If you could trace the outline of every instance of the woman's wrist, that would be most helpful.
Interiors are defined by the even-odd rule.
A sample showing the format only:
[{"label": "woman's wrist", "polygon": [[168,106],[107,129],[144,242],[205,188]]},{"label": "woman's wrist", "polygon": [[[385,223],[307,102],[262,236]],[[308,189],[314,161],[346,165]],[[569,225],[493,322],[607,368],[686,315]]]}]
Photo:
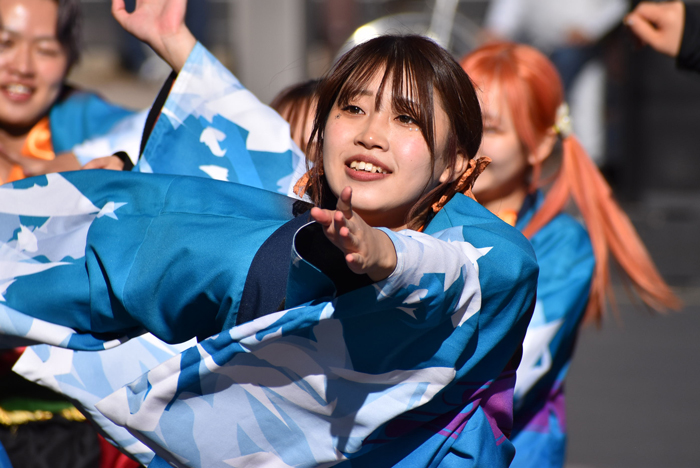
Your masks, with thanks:
[{"label": "woman's wrist", "polygon": [[189,56],[196,45],[197,41],[188,28],[183,27],[181,31],[172,35],[162,38],[162,51],[161,56],[172,68],[175,72],[179,72],[184,66]]},{"label": "woman's wrist", "polygon": [[389,236],[384,231],[376,229],[373,229],[377,241],[378,249],[378,259],[372,270],[367,272],[368,276],[375,282],[381,281],[389,277],[395,270],[397,263],[397,256],[394,245]]}]

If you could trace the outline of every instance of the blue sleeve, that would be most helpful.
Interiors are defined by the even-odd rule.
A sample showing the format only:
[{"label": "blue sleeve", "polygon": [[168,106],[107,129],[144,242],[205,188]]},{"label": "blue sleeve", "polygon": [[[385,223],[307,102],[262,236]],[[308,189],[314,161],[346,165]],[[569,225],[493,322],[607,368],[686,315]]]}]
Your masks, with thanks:
[{"label": "blue sleeve", "polygon": [[305,157],[291,139],[288,123],[269,107],[262,103],[239,82],[220,62],[198,43],[174,82],[146,144],[141,160],[135,171],[198,176],[242,184],[294,197],[293,186],[305,171]]},{"label": "blue sleeve", "polygon": [[[259,247],[270,234],[292,217],[293,199],[259,189],[193,177],[101,171],[78,171],[26,179],[0,189],[0,292],[4,297],[0,308],[11,309],[48,322],[94,334],[110,334],[112,338],[144,328],[168,342],[180,342],[194,336],[204,337],[220,331],[228,321],[234,321],[250,261]],[[33,329],[31,325],[11,325],[12,329],[22,336]],[[19,321],[8,311],[8,322]]]},{"label": "blue sleeve", "polygon": [[75,146],[87,140],[107,133],[120,121],[134,112],[106,101],[96,94],[82,91],[74,91],[51,108],[49,115],[49,121],[51,129],[51,136],[54,150],[57,154],[71,150]]}]

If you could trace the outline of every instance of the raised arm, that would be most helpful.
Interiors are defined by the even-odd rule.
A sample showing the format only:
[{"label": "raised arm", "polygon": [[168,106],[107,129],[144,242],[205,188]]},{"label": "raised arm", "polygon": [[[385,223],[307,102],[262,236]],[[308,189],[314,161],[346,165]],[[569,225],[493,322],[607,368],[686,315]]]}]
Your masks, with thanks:
[{"label": "raised arm", "polygon": [[131,14],[126,10],[124,0],[112,0],[112,14],[124,29],[146,43],[177,72],[181,70],[197,41],[184,23],[187,0],[137,0],[135,9]]}]

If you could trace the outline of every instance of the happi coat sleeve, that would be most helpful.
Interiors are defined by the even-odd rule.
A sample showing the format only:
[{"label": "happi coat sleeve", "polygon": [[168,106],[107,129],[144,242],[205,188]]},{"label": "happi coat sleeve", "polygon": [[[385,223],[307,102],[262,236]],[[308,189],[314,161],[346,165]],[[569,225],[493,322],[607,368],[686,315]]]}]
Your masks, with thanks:
[{"label": "happi coat sleeve", "polygon": [[289,125],[277,112],[262,103],[239,82],[237,78],[198,42],[173,84],[166,83],[151,112],[149,133],[140,161],[135,171],[198,176],[247,185],[294,197],[293,186],[306,171],[305,156],[291,139]]}]

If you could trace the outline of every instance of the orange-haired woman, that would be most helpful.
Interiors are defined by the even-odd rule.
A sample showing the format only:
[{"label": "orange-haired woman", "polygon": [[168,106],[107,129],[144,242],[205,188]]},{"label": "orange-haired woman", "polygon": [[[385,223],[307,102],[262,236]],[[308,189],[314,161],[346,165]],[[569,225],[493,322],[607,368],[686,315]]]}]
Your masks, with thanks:
[{"label": "orange-haired woman", "polygon": [[[481,154],[493,160],[474,185],[474,193],[484,206],[521,230],[530,240],[537,254],[540,270],[537,305],[525,339],[523,359],[518,370],[515,392],[513,441],[516,447],[516,456],[512,466],[562,467],[564,463],[566,443],[564,384],[580,324],[584,321],[600,324],[604,313],[606,296],[613,300],[610,287],[609,261],[610,253],[621,266],[637,294],[651,308],[660,311],[679,308],[681,303],[659,275],[650,256],[629,220],[614,200],[610,188],[571,131],[570,121],[560,78],[552,63],[533,47],[511,43],[495,43],[476,49],[460,62],[479,88],[485,122]],[[564,212],[571,199],[578,208],[583,224]],[[546,177],[550,165],[559,165],[556,172]],[[551,186],[546,196],[538,189],[546,184]]]}]

